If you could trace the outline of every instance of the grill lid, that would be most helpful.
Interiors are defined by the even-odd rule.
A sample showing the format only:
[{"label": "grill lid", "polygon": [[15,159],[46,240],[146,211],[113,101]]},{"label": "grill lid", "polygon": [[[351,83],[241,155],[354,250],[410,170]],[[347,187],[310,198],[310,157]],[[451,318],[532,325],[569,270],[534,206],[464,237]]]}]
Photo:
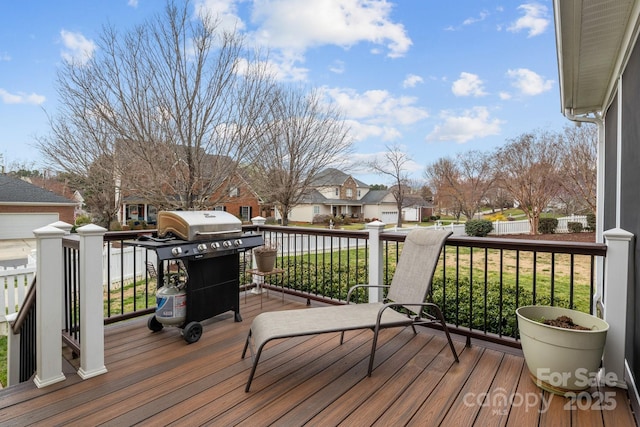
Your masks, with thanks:
[{"label": "grill lid", "polygon": [[236,237],[242,235],[241,221],[236,217],[228,212],[220,211],[159,211],[157,219],[158,233],[159,237],[174,236],[184,240],[197,240]]}]

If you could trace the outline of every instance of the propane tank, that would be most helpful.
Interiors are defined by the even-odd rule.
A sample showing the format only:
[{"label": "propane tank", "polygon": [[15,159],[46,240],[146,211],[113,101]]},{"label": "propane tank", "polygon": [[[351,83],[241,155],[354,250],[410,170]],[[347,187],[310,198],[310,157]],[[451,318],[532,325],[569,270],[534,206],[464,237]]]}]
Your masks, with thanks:
[{"label": "propane tank", "polygon": [[157,305],[155,317],[158,321],[166,325],[171,325],[178,326],[184,323],[186,316],[186,291],[180,288],[174,283],[169,283],[158,289],[156,293],[156,301]]}]

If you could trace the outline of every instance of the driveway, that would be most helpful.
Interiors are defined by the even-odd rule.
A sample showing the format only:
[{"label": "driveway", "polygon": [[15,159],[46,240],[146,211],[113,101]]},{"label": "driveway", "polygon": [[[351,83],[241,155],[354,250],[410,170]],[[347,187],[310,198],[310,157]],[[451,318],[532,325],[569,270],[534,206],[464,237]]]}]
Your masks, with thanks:
[{"label": "driveway", "polygon": [[26,264],[26,261],[32,250],[36,249],[36,239],[16,239],[14,240],[0,240],[0,266],[9,267]]}]

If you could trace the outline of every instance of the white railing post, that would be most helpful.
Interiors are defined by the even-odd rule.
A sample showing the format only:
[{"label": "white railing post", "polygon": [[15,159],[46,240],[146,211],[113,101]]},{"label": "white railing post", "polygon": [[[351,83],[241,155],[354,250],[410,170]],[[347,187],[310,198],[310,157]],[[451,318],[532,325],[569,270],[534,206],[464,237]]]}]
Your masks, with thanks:
[{"label": "white railing post", "polygon": [[104,362],[104,324],[102,274],[103,262],[102,258],[103,244],[103,237],[107,230],[94,224],[89,224],[77,229],[80,239],[79,243],[80,257],[79,275],[80,287],[80,343],[81,347],[79,376],[84,379],[90,378],[107,372]]},{"label": "white railing post", "polygon": [[[383,285],[383,250],[382,243],[380,239],[380,234],[383,229],[384,231],[385,223],[378,221],[374,221],[365,225],[369,233],[369,285],[378,286]],[[368,297],[370,303],[382,301],[383,296],[383,292],[382,288],[370,288]]]},{"label": "white railing post", "polygon": [[626,333],[628,318],[627,314],[630,308],[628,298],[628,291],[631,263],[633,234],[619,228],[608,230],[603,233],[607,247],[604,272],[604,293],[603,297],[604,303],[604,320],[609,324],[603,360],[603,366],[607,385],[613,386],[612,381],[618,387],[627,388],[625,380],[625,349]]},{"label": "white railing post", "polygon": [[20,353],[21,333],[15,334],[14,335],[12,327],[17,317],[17,313],[14,313],[7,316],[8,325],[7,344],[7,386],[15,385],[20,383]]},{"label": "white railing post", "polygon": [[37,241],[37,248],[36,313],[36,375],[34,379],[36,386],[40,388],[62,381],[66,378],[62,372],[62,341],[61,337],[62,311],[63,280],[63,263],[62,240],[65,232],[55,227],[46,226],[33,231]]}]

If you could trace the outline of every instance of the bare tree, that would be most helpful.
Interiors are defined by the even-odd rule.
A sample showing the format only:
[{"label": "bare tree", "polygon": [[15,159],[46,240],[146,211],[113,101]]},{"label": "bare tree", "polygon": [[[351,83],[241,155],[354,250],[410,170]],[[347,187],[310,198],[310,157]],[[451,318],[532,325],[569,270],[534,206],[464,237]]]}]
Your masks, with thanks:
[{"label": "bare tree", "polygon": [[525,134],[512,140],[505,146],[496,152],[499,178],[499,184],[510,193],[528,218],[530,225],[531,234],[536,234],[540,215],[558,193],[561,187],[560,170],[561,163],[559,135],[540,130]]},{"label": "bare tree", "polygon": [[580,126],[572,125],[565,126],[561,142],[562,161],[560,182],[562,187],[561,197],[567,207],[571,208],[569,213],[585,210],[596,213],[596,197],[598,129],[594,124],[585,123]]},{"label": "bare tree", "polygon": [[320,92],[316,90],[305,92],[299,87],[281,87],[274,96],[270,105],[270,121],[251,156],[251,165],[247,170],[251,185],[264,200],[276,205],[282,217],[282,224],[287,225],[291,209],[297,206],[310,189],[310,184],[317,174],[329,166],[335,166],[343,162],[350,149],[351,139],[342,115],[335,105],[324,103]]},{"label": "bare tree", "polygon": [[390,191],[396,202],[396,208],[398,212],[396,227],[402,227],[402,208],[405,207],[405,200],[411,192],[411,185],[408,172],[406,168],[408,164],[412,160],[408,154],[402,150],[398,144],[390,146],[386,146],[386,151],[381,159],[377,159],[369,163],[369,167],[375,172],[388,177],[391,180]]},{"label": "bare tree", "polygon": [[40,140],[40,148],[61,170],[87,177],[90,168],[102,168],[101,176],[111,175],[113,179],[103,181],[115,193],[116,182],[120,181],[122,194],[133,194],[161,207],[200,208],[212,205],[211,194],[234,170],[266,127],[263,122],[274,85],[272,77],[258,54],[249,52],[238,34],[222,31],[215,18],[205,14],[194,20],[191,2],[168,2],[163,14],[123,34],[110,27],[105,28],[97,44],[97,54],[86,63],[66,62],[59,73],[58,86],[61,106],[57,116],[51,118],[51,136]]},{"label": "bare tree", "polygon": [[440,159],[427,167],[425,171],[425,176],[436,190],[438,200],[442,197],[450,208],[461,213],[471,220],[480,210],[494,184],[495,177],[492,165],[492,157],[488,154],[475,151],[469,151],[457,155],[455,159],[447,158]]}]

